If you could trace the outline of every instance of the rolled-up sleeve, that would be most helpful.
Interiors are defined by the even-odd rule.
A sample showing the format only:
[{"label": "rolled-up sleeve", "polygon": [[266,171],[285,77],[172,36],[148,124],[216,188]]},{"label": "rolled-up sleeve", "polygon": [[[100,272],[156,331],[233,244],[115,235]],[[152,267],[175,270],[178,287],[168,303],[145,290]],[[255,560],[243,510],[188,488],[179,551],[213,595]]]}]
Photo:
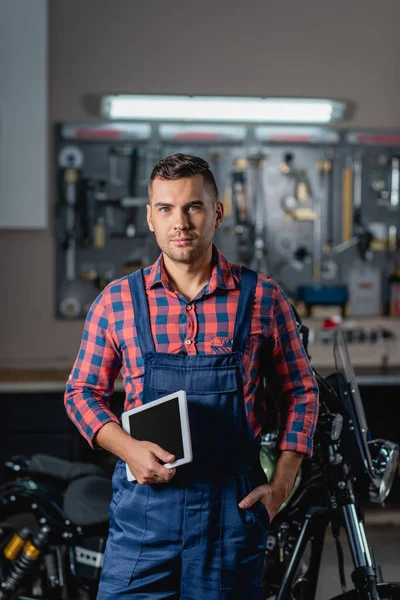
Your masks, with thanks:
[{"label": "rolled-up sleeve", "polygon": [[89,311],[85,323],[84,330],[78,354],[66,385],[64,401],[68,416],[76,426],[84,438],[94,447],[94,439],[96,434],[102,426],[111,421],[120,422],[110,409],[109,399],[114,389],[114,383],[121,367],[121,354],[115,339],[113,331],[109,321],[107,307],[107,288],[96,298]]},{"label": "rolled-up sleeve", "polygon": [[313,450],[313,439],[318,418],[319,404],[319,394],[318,385],[302,342],[290,303],[280,287],[276,286],[275,293],[272,305],[270,323],[272,340],[267,379],[269,389],[274,397],[277,406],[280,430],[278,440],[278,449],[295,451],[311,457]]}]

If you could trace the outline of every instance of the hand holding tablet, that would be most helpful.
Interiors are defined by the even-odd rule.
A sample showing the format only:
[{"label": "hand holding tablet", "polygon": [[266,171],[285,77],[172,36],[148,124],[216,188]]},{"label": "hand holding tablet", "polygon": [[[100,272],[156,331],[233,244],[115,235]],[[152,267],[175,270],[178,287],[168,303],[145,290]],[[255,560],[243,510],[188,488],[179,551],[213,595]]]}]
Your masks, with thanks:
[{"label": "hand holding tablet", "polygon": [[[122,428],[137,441],[148,442],[145,446],[168,468],[174,468],[192,461],[192,453],[186,392],[179,391],[125,412],[122,415]],[[136,479],[126,464],[127,477],[130,482]],[[168,455],[174,455],[175,459],[173,462],[164,462]]]}]

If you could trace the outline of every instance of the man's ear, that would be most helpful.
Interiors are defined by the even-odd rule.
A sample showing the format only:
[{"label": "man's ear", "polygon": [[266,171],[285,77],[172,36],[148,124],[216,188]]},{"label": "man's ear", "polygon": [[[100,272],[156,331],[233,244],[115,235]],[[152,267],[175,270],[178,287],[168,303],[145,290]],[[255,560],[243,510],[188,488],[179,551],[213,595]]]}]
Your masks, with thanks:
[{"label": "man's ear", "polygon": [[224,208],[223,203],[218,201],[216,207],[216,217],[215,228],[220,228],[221,226],[224,214]]},{"label": "man's ear", "polygon": [[147,215],[147,219],[149,230],[152,232],[154,232],[154,228],[152,224],[151,217],[151,208],[150,204],[147,204],[146,207]]}]

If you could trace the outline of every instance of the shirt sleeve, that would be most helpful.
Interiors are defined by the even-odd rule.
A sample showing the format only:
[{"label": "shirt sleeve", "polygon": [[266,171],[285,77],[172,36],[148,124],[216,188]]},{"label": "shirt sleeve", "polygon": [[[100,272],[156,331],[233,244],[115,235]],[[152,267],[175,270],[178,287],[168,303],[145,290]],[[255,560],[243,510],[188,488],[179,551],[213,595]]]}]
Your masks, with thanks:
[{"label": "shirt sleeve", "polygon": [[109,399],[114,390],[114,383],[121,367],[121,353],[115,341],[108,317],[106,297],[106,288],[93,303],[88,313],[78,354],[66,385],[64,403],[69,417],[93,449],[96,432],[109,421],[119,422],[118,418],[110,409]]},{"label": "shirt sleeve", "polygon": [[281,288],[276,286],[274,299],[272,303],[270,323],[272,342],[267,378],[268,387],[276,402],[278,413],[279,426],[278,449],[301,452],[307,456],[311,456],[313,451],[313,438],[318,418],[319,404],[319,394],[318,385],[302,342],[294,314],[289,301]]}]

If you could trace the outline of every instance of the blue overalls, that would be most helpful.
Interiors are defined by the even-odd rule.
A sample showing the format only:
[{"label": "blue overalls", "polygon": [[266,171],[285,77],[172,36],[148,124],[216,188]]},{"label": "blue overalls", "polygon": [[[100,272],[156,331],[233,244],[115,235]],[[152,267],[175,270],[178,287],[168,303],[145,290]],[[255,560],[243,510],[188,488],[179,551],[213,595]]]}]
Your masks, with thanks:
[{"label": "blue overalls", "polygon": [[246,418],[241,371],[243,354],[248,336],[257,277],[254,272],[244,269],[236,319],[232,352],[227,354],[203,355],[169,354],[155,351],[141,270],[129,276],[137,333],[145,365],[143,402],[148,402],[181,389],[187,392],[194,462],[177,468],[176,474],[168,484],[141,485],[126,480],[125,462],[118,461],[113,477],[113,497],[110,508],[110,528],[97,600],[113,600],[124,597],[139,599],[224,600],[259,600],[261,575],[269,520],[267,511],[259,501],[250,509],[239,509],[238,504],[253,488],[267,482],[259,461],[260,444],[253,436]]}]

